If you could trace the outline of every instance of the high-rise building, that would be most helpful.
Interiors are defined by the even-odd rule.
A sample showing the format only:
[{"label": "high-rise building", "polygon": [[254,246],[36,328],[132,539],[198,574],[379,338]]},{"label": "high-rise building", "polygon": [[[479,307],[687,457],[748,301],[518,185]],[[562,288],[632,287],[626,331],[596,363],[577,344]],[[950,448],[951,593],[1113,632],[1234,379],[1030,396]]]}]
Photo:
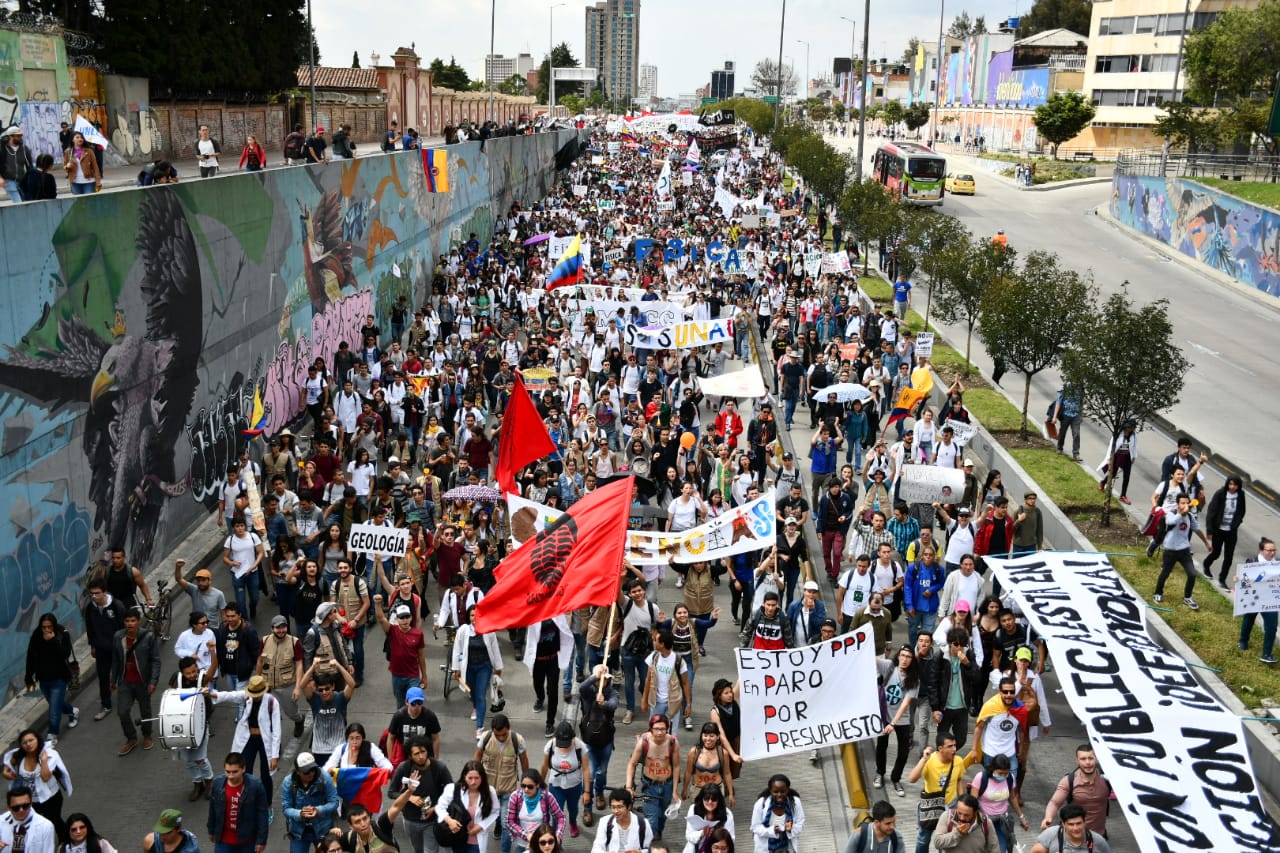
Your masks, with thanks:
[{"label": "high-rise building", "polygon": [[507,57],[500,54],[487,55],[485,61],[485,74],[486,84],[499,85],[513,75],[524,77],[536,67],[532,54],[522,53],[514,57]]},{"label": "high-rise building", "polygon": [[638,99],[644,101],[651,101],[658,97],[657,83],[658,71],[657,66],[650,64],[641,64],[639,72]]},{"label": "high-rise building", "polygon": [[586,52],[584,66],[596,68],[597,74],[596,86],[588,84],[585,91],[588,96],[597,85],[602,88],[606,97],[617,103],[629,102],[639,97],[639,29],[641,0],[599,0],[585,9]]},{"label": "high-rise building", "polygon": [[735,79],[735,64],[731,61],[725,61],[723,69],[716,69],[711,72],[710,92],[709,97],[721,100],[732,98],[734,93]]}]

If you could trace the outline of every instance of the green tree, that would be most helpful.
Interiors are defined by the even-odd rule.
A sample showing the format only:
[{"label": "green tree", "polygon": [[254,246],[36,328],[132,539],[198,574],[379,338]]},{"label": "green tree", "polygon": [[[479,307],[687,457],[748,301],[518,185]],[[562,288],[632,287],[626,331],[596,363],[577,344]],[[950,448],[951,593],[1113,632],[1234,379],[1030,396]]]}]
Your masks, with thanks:
[{"label": "green tree", "polygon": [[1026,14],[1020,18],[1017,34],[1018,38],[1026,38],[1041,32],[1057,28],[1063,28],[1080,35],[1086,42],[1091,29],[1091,20],[1092,8],[1090,0],[1036,0]]},{"label": "green tree", "polygon": [[354,69],[358,69],[361,67],[359,58],[358,51],[353,51],[352,63],[351,67]]},{"label": "green tree", "polygon": [[585,112],[586,103],[580,95],[569,94],[562,96],[558,96],[557,103],[565,107],[571,115],[577,115]]},{"label": "green tree", "polygon": [[900,229],[899,219],[902,215],[902,209],[885,187],[867,177],[860,183],[850,182],[840,196],[838,205],[844,225],[864,244],[864,275],[869,267],[869,244],[890,237]]},{"label": "green tree", "polygon": [[909,131],[913,132],[928,123],[930,119],[931,105],[926,102],[916,102],[905,109],[903,116],[903,120]]},{"label": "green tree", "polygon": [[[1191,367],[1174,335],[1165,299],[1146,305],[1133,305],[1125,282],[1120,291],[1110,296],[1097,312],[1083,311],[1082,331],[1063,359],[1062,374],[1080,396],[1083,415],[1097,422],[1115,442],[1127,421],[1135,421],[1139,426],[1176,404],[1186,374]],[[1108,469],[1101,519],[1103,527],[1111,524],[1111,483],[1116,467],[1113,463]]]},{"label": "green tree", "polygon": [[790,145],[786,154],[787,163],[798,172],[812,190],[824,199],[834,199],[839,197],[846,183],[850,165],[848,156],[837,151],[817,134],[806,134]]},{"label": "green tree", "polygon": [[766,135],[773,130],[773,107],[756,98],[742,98],[726,99],[717,104],[715,108],[725,110],[733,110],[738,120],[746,123],[756,135]]},{"label": "green tree", "polygon": [[910,251],[920,258],[919,267],[929,278],[930,285],[923,315],[927,325],[929,321],[934,293],[946,287],[948,282],[957,276],[965,274],[968,266],[972,234],[956,217],[927,210],[923,208],[911,208],[906,211],[910,216],[924,219],[923,226],[913,230],[915,237],[910,246]]},{"label": "green tree", "polygon": [[896,125],[904,121],[906,113],[905,107],[898,101],[892,100],[884,104],[882,110],[884,121],[891,126]]},{"label": "green tree", "polygon": [[1009,274],[1016,262],[1016,255],[1012,250],[994,245],[989,239],[976,237],[969,241],[963,262],[958,269],[949,269],[948,274],[940,282],[935,296],[937,316],[947,323],[963,323],[966,328],[965,366],[971,365],[971,345],[973,332],[981,317],[983,296],[992,283]]},{"label": "green tree", "polygon": [[772,148],[786,157],[790,147],[806,137],[817,137],[813,132],[798,124],[784,124],[771,138]]},{"label": "green tree", "polygon": [[1030,386],[1036,375],[1059,364],[1067,347],[1074,339],[1086,314],[1080,307],[1093,304],[1097,296],[1088,279],[1062,265],[1058,255],[1037,251],[1027,256],[1021,268],[996,278],[987,289],[982,300],[979,334],[992,358],[1025,375],[1020,434],[1024,441],[1028,436],[1028,417]]},{"label": "green tree", "polygon": [[947,32],[948,36],[958,39],[966,39],[975,32],[974,25],[966,9],[954,18]]},{"label": "green tree", "polygon": [[586,100],[586,106],[593,109],[598,109],[604,107],[607,103],[607,99],[602,89],[594,88]]},{"label": "green tree", "polygon": [[1263,139],[1271,153],[1277,152],[1276,140],[1267,133],[1269,109],[1275,90],[1277,70],[1280,66],[1280,2],[1268,0],[1251,9],[1229,9],[1221,13],[1208,28],[1187,35],[1184,70],[1188,80],[1186,96],[1192,103],[1212,106],[1217,109],[1216,120],[1222,134],[1247,146],[1255,133]]},{"label": "green tree", "polygon": [[457,64],[456,60],[451,56],[448,66],[439,58],[433,59],[428,68],[431,75],[432,85],[457,91],[468,91],[471,82],[469,76],[463,68]]},{"label": "green tree", "polygon": [[[573,54],[566,42],[562,42],[553,48],[552,53],[557,68],[575,68],[580,67],[580,62]],[[546,103],[550,79],[548,62],[545,58],[539,66],[537,84],[533,94],[539,103]],[[563,81],[557,80],[556,86],[557,102],[562,94],[581,94],[584,84],[580,81]]]},{"label": "green tree", "polygon": [[1050,142],[1053,146],[1053,155],[1056,160],[1058,145],[1073,138],[1089,125],[1096,113],[1096,109],[1081,92],[1068,91],[1055,93],[1043,104],[1036,107],[1033,119],[1040,137]]},{"label": "green tree", "polygon": [[844,121],[846,117],[846,109],[843,103],[839,101],[833,101],[831,106],[832,116],[836,121]]},{"label": "green tree", "polygon": [[916,60],[920,44],[920,39],[914,36],[912,36],[903,52],[901,59],[901,64],[908,66],[910,68],[914,67]]},{"label": "green tree", "polygon": [[526,94],[527,88],[527,82],[526,78],[518,74],[512,74],[498,86],[498,91],[510,95],[522,95]]},{"label": "green tree", "polygon": [[1156,119],[1153,131],[1156,135],[1166,139],[1171,146],[1185,146],[1189,152],[1216,151],[1223,138],[1223,126],[1216,112],[1204,109],[1187,101],[1166,102],[1162,101],[1159,106],[1165,112]]}]

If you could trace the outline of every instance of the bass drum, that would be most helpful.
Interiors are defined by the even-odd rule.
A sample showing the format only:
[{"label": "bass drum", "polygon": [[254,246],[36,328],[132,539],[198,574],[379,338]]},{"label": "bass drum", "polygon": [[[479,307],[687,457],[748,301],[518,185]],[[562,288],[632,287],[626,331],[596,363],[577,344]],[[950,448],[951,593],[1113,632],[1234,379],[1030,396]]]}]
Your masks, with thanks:
[{"label": "bass drum", "polygon": [[159,706],[158,735],[161,746],[167,749],[197,748],[201,745],[206,735],[206,697],[193,688],[165,690]]}]

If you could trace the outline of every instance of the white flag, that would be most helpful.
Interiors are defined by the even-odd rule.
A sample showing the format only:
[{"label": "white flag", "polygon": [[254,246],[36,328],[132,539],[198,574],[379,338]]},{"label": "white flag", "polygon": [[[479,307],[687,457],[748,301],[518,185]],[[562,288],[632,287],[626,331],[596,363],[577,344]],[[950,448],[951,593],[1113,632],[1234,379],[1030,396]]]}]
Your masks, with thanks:
[{"label": "white flag", "polygon": [[699,164],[701,156],[699,148],[696,139],[691,141],[685,157],[686,162],[693,164]]},{"label": "white flag", "polygon": [[656,197],[660,199],[664,199],[669,197],[671,192],[671,169],[670,160],[666,160],[654,186],[654,192]]},{"label": "white flag", "polygon": [[80,133],[84,138],[87,143],[105,148],[109,147],[110,143],[99,131],[99,130],[82,115],[77,115],[74,124],[74,131]]}]

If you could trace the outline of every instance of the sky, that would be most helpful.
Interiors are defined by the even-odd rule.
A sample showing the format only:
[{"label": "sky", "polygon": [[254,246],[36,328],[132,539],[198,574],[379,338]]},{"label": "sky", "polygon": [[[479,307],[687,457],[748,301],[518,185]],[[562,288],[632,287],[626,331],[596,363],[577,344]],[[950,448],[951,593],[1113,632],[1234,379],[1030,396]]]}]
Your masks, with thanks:
[{"label": "sky", "polygon": [[[640,63],[657,65],[659,95],[673,98],[709,83],[710,71],[734,60],[737,71],[736,88],[741,91],[757,61],[778,55],[782,0],[640,0]],[[370,53],[377,52],[383,65],[398,47],[413,44],[425,67],[433,57],[455,57],[473,78],[483,78],[484,57],[489,51],[490,2],[486,0],[453,0],[443,3],[379,0],[376,14],[362,15],[348,4],[335,4],[330,0],[313,0],[312,8],[323,65],[349,66],[353,51],[358,51],[362,67],[371,65]],[[861,54],[864,3],[853,0],[788,0],[783,49],[784,63],[794,63],[798,78],[805,75],[806,51],[811,79],[830,72],[833,57],[849,55],[852,25],[841,16],[857,20],[857,54]],[[871,59],[900,57],[911,36],[937,42],[939,2],[911,2],[906,6],[873,0],[870,43]],[[540,63],[548,52],[549,0],[493,0],[497,7],[494,52],[509,56],[526,51]],[[555,42],[567,41],[575,57],[583,62],[586,2],[573,0],[553,10]],[[989,25],[1029,8],[1030,0],[968,0],[967,5],[952,0],[944,10],[947,26],[960,11],[986,16]]]}]

